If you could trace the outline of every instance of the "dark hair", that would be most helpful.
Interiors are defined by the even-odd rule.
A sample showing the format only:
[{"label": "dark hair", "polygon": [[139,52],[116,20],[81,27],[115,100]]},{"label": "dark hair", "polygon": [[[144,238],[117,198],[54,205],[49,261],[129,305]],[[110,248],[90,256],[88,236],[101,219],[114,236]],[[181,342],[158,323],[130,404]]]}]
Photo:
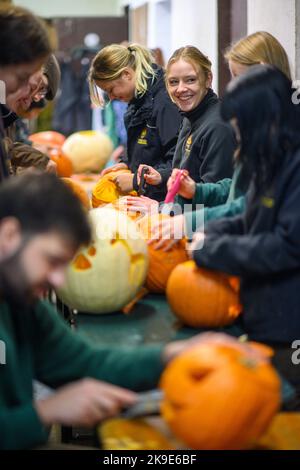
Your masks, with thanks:
[{"label": "dark hair", "polygon": [[24,8],[13,6],[0,6],[0,42],[1,46],[0,61],[0,66],[5,66],[31,62],[40,58],[45,57],[51,53],[51,49],[49,41],[48,34],[42,21],[33,14]]},{"label": "dark hair", "polygon": [[269,186],[281,165],[286,153],[300,146],[300,121],[299,106],[293,103],[292,98],[293,91],[290,79],[276,67],[268,65],[258,65],[252,67],[244,74],[231,81],[227,87],[221,106],[221,113],[224,120],[236,119],[240,134],[240,141],[239,161],[248,166],[254,177],[257,188],[262,191]]},{"label": "dark hair", "polygon": [[9,179],[0,186],[0,221],[6,217],[15,217],[20,223],[22,232],[24,236],[31,236],[52,231],[60,232],[64,236],[70,239],[71,243],[76,247],[82,244],[89,244],[91,237],[91,229],[85,212],[81,205],[80,201],[68,187],[54,175],[42,173],[40,174],[26,174],[14,177]]}]

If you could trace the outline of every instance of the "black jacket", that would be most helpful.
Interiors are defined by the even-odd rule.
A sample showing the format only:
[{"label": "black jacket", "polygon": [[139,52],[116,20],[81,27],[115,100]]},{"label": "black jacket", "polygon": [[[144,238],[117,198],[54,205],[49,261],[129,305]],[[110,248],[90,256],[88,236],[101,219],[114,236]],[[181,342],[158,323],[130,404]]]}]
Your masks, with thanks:
[{"label": "black jacket", "polygon": [[206,229],[206,236],[203,248],[194,252],[194,259],[198,265],[236,275],[242,277],[241,292],[241,300],[244,310],[242,316],[242,321],[246,332],[251,338],[268,343],[290,343],[296,339],[300,339],[300,149],[287,156],[275,181],[272,190],[260,197],[255,194],[253,186],[249,192],[246,213],[235,218],[223,219],[209,223]]},{"label": "black jacket", "polygon": [[[132,172],[136,173],[139,165],[143,163],[151,166],[160,172],[163,182],[158,186],[152,186],[148,185],[146,195],[159,201],[164,200],[166,193],[166,182],[171,173],[173,157],[177,139],[178,133],[182,118],[177,108],[170,99],[166,90],[164,79],[164,74],[162,69],[158,68],[156,77],[153,84],[149,84],[148,90],[143,97],[134,99],[130,102],[126,113],[124,119],[128,137],[127,146],[127,157],[121,160],[128,164]],[[134,184],[136,190],[136,175],[135,173]]]},{"label": "black jacket", "polygon": [[188,170],[192,179],[197,182],[216,182],[222,179],[232,177],[233,169],[233,156],[236,145],[234,134],[230,126],[221,119],[220,112],[220,101],[215,93],[210,88],[208,93],[198,106],[193,110],[186,113],[182,113],[184,117],[177,144],[173,161],[173,168],[184,168]]}]

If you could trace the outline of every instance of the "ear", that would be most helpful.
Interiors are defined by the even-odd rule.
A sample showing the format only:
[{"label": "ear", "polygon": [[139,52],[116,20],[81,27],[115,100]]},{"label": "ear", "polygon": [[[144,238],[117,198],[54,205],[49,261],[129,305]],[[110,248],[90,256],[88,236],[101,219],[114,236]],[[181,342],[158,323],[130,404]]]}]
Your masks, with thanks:
[{"label": "ear", "polygon": [[212,72],[208,72],[208,74],[206,80],[206,88],[211,88],[212,84],[213,76]]},{"label": "ear", "polygon": [[0,260],[10,256],[18,249],[21,243],[21,230],[19,221],[13,217],[7,217],[2,219],[0,223]]},{"label": "ear", "polygon": [[133,69],[129,67],[127,67],[123,70],[122,74],[122,78],[128,81],[132,81],[134,78],[135,73]]}]

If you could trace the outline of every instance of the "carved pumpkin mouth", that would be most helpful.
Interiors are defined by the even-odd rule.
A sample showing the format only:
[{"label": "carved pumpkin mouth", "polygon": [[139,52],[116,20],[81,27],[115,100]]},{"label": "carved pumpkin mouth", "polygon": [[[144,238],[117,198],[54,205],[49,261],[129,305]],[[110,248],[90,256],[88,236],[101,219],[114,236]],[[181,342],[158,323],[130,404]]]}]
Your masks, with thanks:
[{"label": "carved pumpkin mouth", "polygon": [[132,253],[131,247],[126,241],[125,239],[120,236],[119,232],[116,232],[115,237],[110,241],[111,245],[114,245],[120,242],[126,250],[130,258],[130,262],[129,281],[130,284],[134,284],[137,278],[139,282],[142,281],[143,275],[143,268],[145,261],[145,256],[142,254],[136,254]]},{"label": "carved pumpkin mouth", "polygon": [[[84,254],[80,253],[79,256],[78,254],[72,264],[75,269],[80,271],[89,269],[93,266],[89,260]],[[95,256],[97,252],[96,248],[92,245],[88,248],[87,252],[90,257],[94,257]]]}]

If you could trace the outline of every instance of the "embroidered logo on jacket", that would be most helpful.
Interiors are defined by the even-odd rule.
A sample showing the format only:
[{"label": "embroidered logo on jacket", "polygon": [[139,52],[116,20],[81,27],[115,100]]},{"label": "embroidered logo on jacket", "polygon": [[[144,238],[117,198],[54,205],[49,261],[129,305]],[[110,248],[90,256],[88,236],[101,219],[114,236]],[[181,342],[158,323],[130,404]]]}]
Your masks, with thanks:
[{"label": "embroidered logo on jacket", "polygon": [[147,128],[144,128],[141,133],[139,138],[138,139],[137,143],[141,145],[147,145],[148,143],[146,138],[147,134]]},{"label": "embroidered logo on jacket", "polygon": [[185,146],[185,154],[189,155],[191,151],[192,141],[192,135],[190,135],[187,139]]},{"label": "embroidered logo on jacket", "polygon": [[273,208],[275,203],[275,200],[272,198],[270,197],[265,196],[261,197],[261,204],[265,207],[269,209]]}]

